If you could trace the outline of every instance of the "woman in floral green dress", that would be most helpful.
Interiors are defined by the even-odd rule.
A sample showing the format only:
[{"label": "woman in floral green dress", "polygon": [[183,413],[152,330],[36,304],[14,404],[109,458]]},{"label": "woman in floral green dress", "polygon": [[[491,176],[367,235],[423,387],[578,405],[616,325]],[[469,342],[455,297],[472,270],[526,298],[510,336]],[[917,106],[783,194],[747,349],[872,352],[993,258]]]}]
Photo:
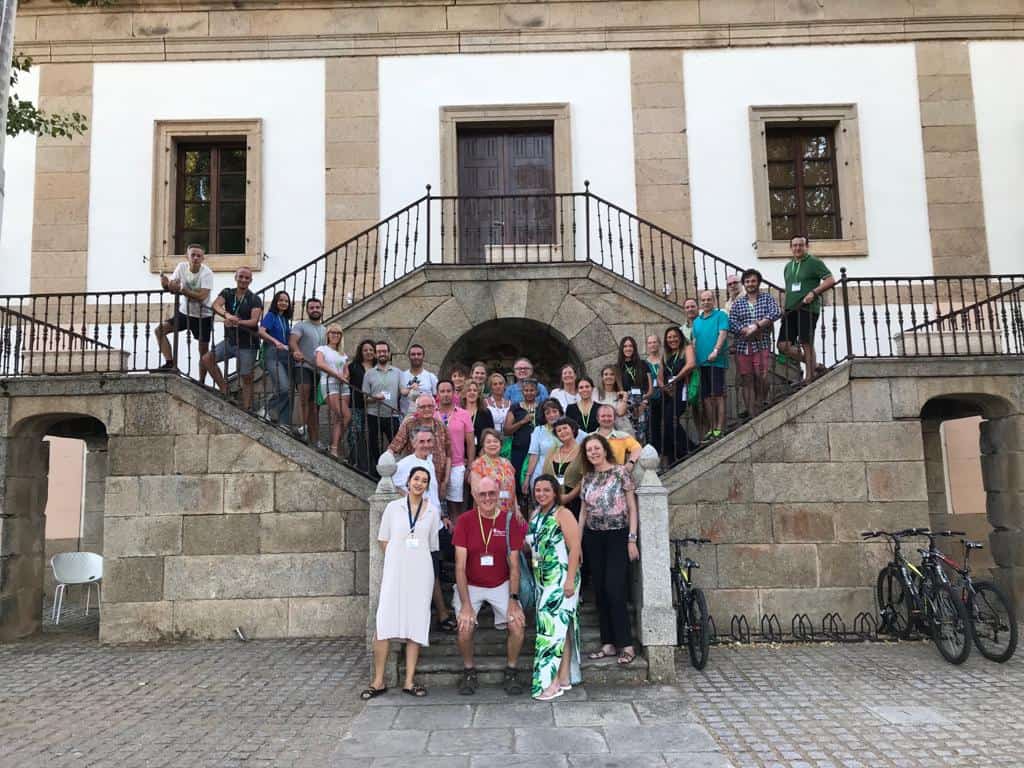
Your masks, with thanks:
[{"label": "woman in floral green dress", "polygon": [[577,523],[570,510],[560,504],[558,480],[550,474],[543,474],[534,483],[534,497],[538,505],[530,520],[527,541],[532,549],[534,576],[537,590],[536,640],[532,692],[533,698],[542,701],[552,700],[571,688],[573,682],[579,683],[579,633],[577,616],[580,582],[580,535]]}]

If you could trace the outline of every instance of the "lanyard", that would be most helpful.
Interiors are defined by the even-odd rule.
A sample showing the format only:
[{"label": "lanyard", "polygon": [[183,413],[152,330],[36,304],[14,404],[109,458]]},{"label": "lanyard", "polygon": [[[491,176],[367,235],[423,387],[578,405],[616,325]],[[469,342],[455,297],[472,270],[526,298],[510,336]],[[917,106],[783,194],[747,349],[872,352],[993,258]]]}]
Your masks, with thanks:
[{"label": "lanyard", "polygon": [[625,365],[624,368],[625,372],[629,378],[629,384],[637,383],[636,366]]},{"label": "lanyard", "polygon": [[406,498],[407,504],[407,512],[409,523],[409,533],[411,537],[414,533],[423,504],[422,496],[417,508],[415,518],[413,515],[408,495]]},{"label": "lanyard", "polygon": [[481,536],[481,540],[483,541],[485,554],[489,554],[489,543],[492,537],[495,527],[496,521],[496,517],[491,520],[491,527],[486,536],[484,534],[483,521],[483,517],[478,510],[477,513]]},{"label": "lanyard", "polygon": [[586,415],[583,414],[582,408],[579,408],[580,415],[583,428],[585,432],[589,432],[589,422],[590,416],[593,410],[593,404],[588,411]]}]

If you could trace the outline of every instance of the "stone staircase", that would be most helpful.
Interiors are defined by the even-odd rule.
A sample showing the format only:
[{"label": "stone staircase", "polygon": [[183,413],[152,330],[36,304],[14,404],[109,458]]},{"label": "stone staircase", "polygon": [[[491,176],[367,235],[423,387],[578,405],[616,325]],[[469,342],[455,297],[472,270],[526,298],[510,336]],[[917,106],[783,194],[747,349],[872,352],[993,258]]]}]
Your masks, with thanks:
[{"label": "stone staircase", "polygon": [[[647,679],[648,665],[642,651],[630,665],[623,667],[618,665],[615,658],[592,660],[586,659],[586,653],[600,646],[597,612],[592,597],[586,592],[580,611],[580,636],[583,654],[581,661],[584,684],[639,684]],[[439,631],[436,627],[431,630],[429,647],[422,648],[417,668],[417,681],[427,687],[453,688],[460,682],[463,665],[456,643],[456,634]],[[506,632],[494,629],[490,607],[484,606],[479,617],[480,625],[476,633],[475,661],[481,686],[497,686],[501,684],[506,663]],[[535,638],[535,619],[528,613],[526,637],[519,661],[520,678],[524,685],[524,696],[528,696]],[[399,681],[404,673],[404,654],[400,646],[396,652]]]}]

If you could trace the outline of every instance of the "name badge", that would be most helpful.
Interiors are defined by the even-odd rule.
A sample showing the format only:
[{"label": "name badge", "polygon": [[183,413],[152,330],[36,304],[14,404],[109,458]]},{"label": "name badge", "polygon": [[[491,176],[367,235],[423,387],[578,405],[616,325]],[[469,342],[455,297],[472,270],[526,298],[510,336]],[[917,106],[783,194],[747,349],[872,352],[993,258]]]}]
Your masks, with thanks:
[{"label": "name badge", "polygon": [[503,490],[499,492],[499,498],[503,500],[509,499],[510,495],[509,491],[505,490]]},{"label": "name badge", "polygon": [[792,291],[796,292],[801,290],[802,283],[794,283],[792,284],[791,285],[791,291]]},{"label": "name badge", "polygon": [[416,538],[410,537],[405,540],[407,550],[408,549],[419,549],[420,541]]},{"label": "name badge", "polygon": [[642,393],[640,388],[632,388],[629,393],[633,396],[640,396]]},{"label": "name badge", "polygon": [[390,401],[391,399],[391,393],[389,392],[383,392],[384,398],[385,401]]},{"label": "name badge", "polygon": [[564,475],[560,475],[556,476],[556,478],[560,486],[564,486],[565,482],[565,479]]},{"label": "name badge", "polygon": [[487,554],[489,555],[482,555],[480,558],[480,565],[484,567],[492,567],[494,564],[494,556]]}]

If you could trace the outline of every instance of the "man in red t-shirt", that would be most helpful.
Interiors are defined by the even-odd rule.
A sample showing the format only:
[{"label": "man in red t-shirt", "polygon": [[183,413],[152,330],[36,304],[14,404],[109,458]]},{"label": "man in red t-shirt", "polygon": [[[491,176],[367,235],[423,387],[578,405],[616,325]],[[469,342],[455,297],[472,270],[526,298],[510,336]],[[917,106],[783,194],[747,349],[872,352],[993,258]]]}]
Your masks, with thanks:
[{"label": "man in red t-shirt", "polygon": [[453,536],[456,556],[456,584],[453,599],[453,608],[458,618],[458,646],[464,662],[464,675],[458,691],[463,695],[473,694],[478,686],[474,660],[474,637],[479,609],[486,601],[492,608],[496,629],[508,629],[507,654],[507,667],[504,674],[504,690],[511,695],[521,694],[524,688],[518,679],[517,660],[524,641],[525,617],[516,593],[510,590],[510,584],[519,586],[519,554],[525,535],[525,525],[513,517],[507,542],[506,531],[506,515],[498,506],[498,486],[491,477],[478,481],[474,496],[476,508],[460,514]]}]

